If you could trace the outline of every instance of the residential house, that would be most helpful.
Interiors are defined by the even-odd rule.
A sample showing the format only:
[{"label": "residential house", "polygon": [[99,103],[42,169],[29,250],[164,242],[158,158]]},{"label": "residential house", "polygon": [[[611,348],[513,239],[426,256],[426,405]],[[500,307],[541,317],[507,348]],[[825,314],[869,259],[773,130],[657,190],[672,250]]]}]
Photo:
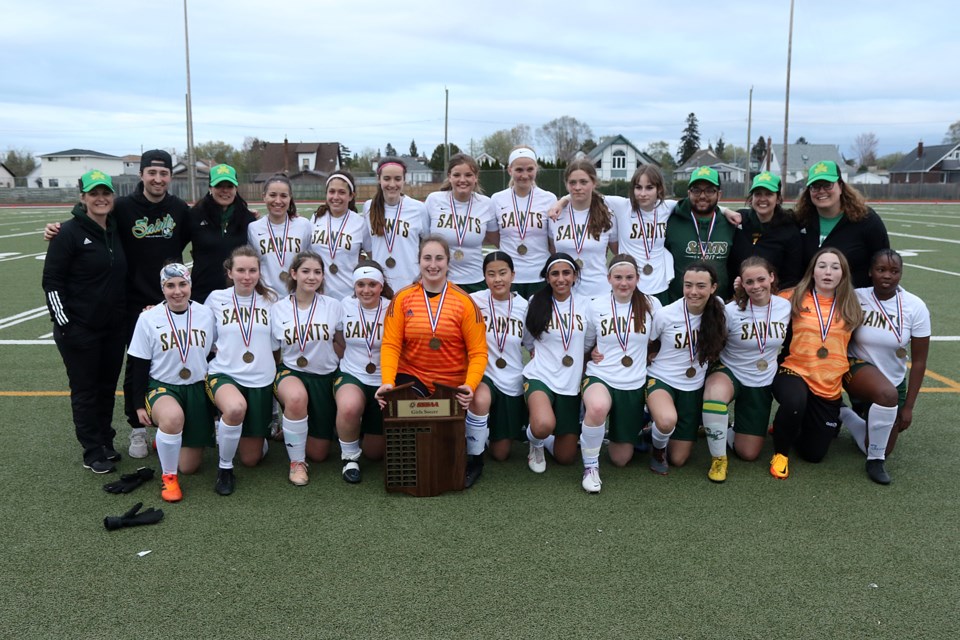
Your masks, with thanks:
[{"label": "residential house", "polygon": [[890,181],[889,173],[886,171],[881,171],[875,168],[855,175],[849,179],[850,184],[858,185],[871,184],[888,184]]},{"label": "residential house", "polygon": [[[841,156],[838,145],[828,144],[790,144],[786,146],[787,158],[786,182],[790,184],[798,183],[805,184],[809,169],[818,162],[825,161],[831,161],[836,163],[839,169],[843,180],[848,183],[850,176],[850,169]],[[761,168],[779,176],[783,176],[782,164],[784,153],[784,144],[770,144]]]},{"label": "residential house", "polygon": [[744,183],[746,173],[743,168],[723,161],[712,149],[712,148],[699,150],[673,172],[674,181],[689,181],[694,170],[700,167],[706,166],[717,170],[721,185],[728,183]]},{"label": "residential house", "polygon": [[[434,173],[432,169],[425,164],[425,159],[415,157],[407,155],[402,155],[397,157],[402,161],[406,168],[405,183],[409,185],[420,185],[434,182]],[[372,169],[376,171],[380,161],[374,160]]]},{"label": "residential house", "polygon": [[123,158],[95,151],[80,149],[71,149],[39,156],[41,161],[41,173],[42,187],[75,187],[83,174],[96,168],[110,176],[122,175],[123,171]]},{"label": "residential house", "polygon": [[925,146],[921,141],[917,147],[904,157],[890,169],[890,182],[895,184],[912,183],[960,183],[960,142],[948,144]]},{"label": "residential house", "polygon": [[141,155],[135,154],[130,154],[122,157],[123,163],[123,175],[139,175]]},{"label": "residential house", "polygon": [[16,176],[9,170],[7,166],[0,162],[0,188],[11,188],[15,186],[15,180]]},{"label": "residential house", "polygon": [[636,146],[623,136],[618,134],[614,136],[602,137],[597,147],[596,147],[584,156],[596,166],[599,181],[622,180],[629,180],[638,166],[646,164],[660,165],[653,158],[637,148]]},{"label": "residential house", "polygon": [[473,156],[478,165],[482,166],[485,164],[489,167],[496,167],[500,165],[499,161],[491,155],[485,152],[481,152],[479,155]]},{"label": "residential house", "polygon": [[342,168],[342,159],[340,153],[340,144],[336,142],[318,143],[314,142],[304,143],[292,143],[285,139],[283,143],[265,143],[260,154],[260,172],[253,178],[253,182],[262,183],[278,172],[289,176],[291,180],[310,182],[325,181],[329,174]]}]

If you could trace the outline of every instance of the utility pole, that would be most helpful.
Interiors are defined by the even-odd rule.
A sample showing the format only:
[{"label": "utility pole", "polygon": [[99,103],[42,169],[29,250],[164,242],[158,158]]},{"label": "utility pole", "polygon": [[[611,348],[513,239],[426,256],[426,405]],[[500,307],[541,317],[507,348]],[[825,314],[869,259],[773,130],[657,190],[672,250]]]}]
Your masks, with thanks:
[{"label": "utility pole", "polygon": [[781,170],[781,178],[785,195],[786,195],[787,177],[788,143],[789,105],[790,95],[790,81],[792,50],[793,21],[794,15],[794,0],[791,0],[790,5],[789,33],[788,40],[788,52],[786,82],[784,130],[783,154]]},{"label": "utility pole", "polygon": [[752,154],[751,149],[752,107],[752,100],[753,86],[751,86],[749,91],[748,124],[747,133],[746,160],[745,164],[746,166],[745,183],[746,191],[749,192],[751,176],[751,166],[750,166]]},{"label": "utility pole", "polygon": [[184,19],[185,41],[186,67],[186,82],[187,86],[186,99],[187,141],[187,164],[189,193],[191,202],[195,202],[197,198],[195,173],[196,171],[196,162],[194,158],[194,147],[192,113],[191,83],[190,72],[189,39],[187,13],[187,0],[184,0]]},{"label": "utility pole", "polygon": [[445,113],[444,136],[444,167],[443,171],[445,172],[449,162],[450,152],[448,138],[449,108],[449,89],[445,87]]}]

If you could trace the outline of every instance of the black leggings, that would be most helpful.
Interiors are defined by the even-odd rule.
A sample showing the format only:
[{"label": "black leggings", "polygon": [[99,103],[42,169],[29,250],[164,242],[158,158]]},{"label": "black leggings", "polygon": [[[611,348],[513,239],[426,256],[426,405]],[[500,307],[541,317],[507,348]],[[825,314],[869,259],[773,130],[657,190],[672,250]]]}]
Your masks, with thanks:
[{"label": "black leggings", "polygon": [[842,403],[840,398],[831,400],[820,397],[811,392],[803,378],[788,369],[781,369],[774,378],[772,392],[779,405],[773,421],[773,436],[775,452],[787,456],[793,447],[804,460],[816,463],[823,460],[832,441],[837,435],[839,428],[839,413]]}]

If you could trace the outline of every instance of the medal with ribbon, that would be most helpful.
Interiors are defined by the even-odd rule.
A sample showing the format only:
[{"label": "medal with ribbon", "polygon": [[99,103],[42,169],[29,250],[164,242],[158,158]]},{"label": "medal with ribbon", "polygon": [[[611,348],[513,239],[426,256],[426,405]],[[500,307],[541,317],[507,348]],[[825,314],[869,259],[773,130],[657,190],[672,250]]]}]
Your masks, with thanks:
[{"label": "medal with ribbon", "polygon": [[821,335],[821,340],[822,344],[821,348],[816,351],[817,358],[824,359],[830,354],[825,345],[825,342],[834,317],[836,298],[835,294],[832,300],[827,320],[824,322],[820,307],[818,296],[814,287],[812,294]]},{"label": "medal with ribbon", "polygon": [[691,327],[690,317],[686,302],[682,305],[686,331],[688,336],[688,349],[690,362],[690,366],[685,372],[686,378],[694,378],[697,373],[695,366],[698,342],[698,336],[694,332]]},{"label": "medal with ribbon", "polygon": [[630,327],[632,326],[634,318],[634,311],[632,301],[627,303],[629,306],[629,311],[623,333],[621,335],[620,322],[621,318],[617,311],[617,303],[614,295],[611,292],[611,308],[614,326],[614,332],[624,354],[621,360],[622,366],[627,367],[633,365],[633,359],[627,353],[628,343],[630,335]]},{"label": "medal with ribbon", "polygon": [[445,283],[442,291],[440,295],[436,314],[434,315],[426,289],[422,289],[425,304],[431,328],[432,336],[429,342],[430,349],[435,350],[439,350],[442,344],[441,339],[436,336],[436,333],[445,299],[448,288],[448,283]]},{"label": "medal with ribbon", "polygon": [[880,300],[876,297],[875,292],[871,291],[871,296],[875,304],[885,319],[891,331],[897,339],[898,347],[896,354],[898,358],[904,358],[906,355],[906,350],[903,343],[903,314],[902,299],[900,290],[898,289],[895,294],[897,306],[897,324],[893,320],[883,307]]},{"label": "medal with ribbon", "polygon": [[395,260],[392,256],[393,249],[397,235],[401,216],[401,212],[403,204],[403,195],[397,205],[397,210],[393,221],[393,225],[385,232],[384,236],[389,256],[386,261],[387,265],[385,266],[392,268],[395,264]]},{"label": "medal with ribbon", "polygon": [[756,339],[761,357],[756,363],[757,370],[764,371],[768,368],[769,364],[764,357],[765,349],[769,334],[769,329],[773,304],[771,299],[767,306],[766,317],[765,322],[761,328],[758,324],[754,311],[754,307],[751,300],[749,303],[752,321]]},{"label": "medal with ribbon", "polygon": [[449,196],[450,200],[451,213],[453,217],[453,221],[454,231],[456,236],[458,248],[454,253],[454,258],[458,260],[462,260],[464,256],[462,249],[465,236],[469,228],[473,201],[472,193],[469,199],[464,223],[461,226],[456,208],[456,202],[451,191]]},{"label": "medal with ribbon", "polygon": [[246,350],[242,356],[243,361],[248,364],[254,362],[254,355],[250,350],[250,346],[256,310],[256,291],[251,292],[251,302],[247,311],[249,312],[246,321],[241,311],[235,287],[232,292],[232,297],[235,313],[237,317],[242,339]]},{"label": "medal with ribbon", "polygon": [[178,352],[183,366],[179,374],[180,378],[187,381],[192,375],[190,370],[186,365],[187,360],[190,348],[190,337],[192,330],[192,308],[188,305],[186,312],[187,321],[186,326],[185,339],[181,338],[168,305],[164,304],[167,317]]},{"label": "medal with ribbon", "polygon": [[309,362],[304,353],[307,341],[310,333],[309,329],[312,324],[319,297],[315,293],[310,309],[308,318],[305,325],[301,325],[298,305],[295,295],[291,295],[290,299],[292,303],[295,327],[294,328],[294,336],[299,346],[301,355],[297,358],[296,365],[302,368],[307,366]]},{"label": "medal with ribbon", "polygon": [[339,270],[338,266],[334,263],[335,257],[339,247],[339,242],[349,218],[350,210],[344,213],[340,227],[336,235],[333,235],[330,220],[333,214],[329,213],[326,216],[327,244],[330,257],[330,263],[329,270],[331,274],[335,275]]},{"label": "medal with ribbon", "polygon": [[284,223],[283,236],[279,247],[272,227],[273,225],[268,218],[266,225],[271,245],[273,247],[278,263],[282,269],[285,263],[285,258],[287,239],[287,235],[289,228],[290,220],[289,216],[287,216]]},{"label": "medal with ribbon", "polygon": [[528,227],[534,192],[532,189],[529,195],[525,212],[521,215],[516,193],[515,190],[511,189],[511,195],[514,207],[512,214],[513,221],[518,231],[519,238],[518,253],[524,256],[528,250],[524,242]]},{"label": "medal with ribbon", "polygon": [[363,335],[368,353],[368,360],[370,361],[366,367],[367,373],[374,373],[376,370],[376,366],[372,361],[373,351],[377,336],[377,330],[380,320],[383,304],[382,296],[378,301],[378,305],[376,314],[372,323],[368,323],[366,313],[364,307],[358,302],[358,307],[360,312]]},{"label": "medal with ribbon", "polygon": [[650,257],[654,246],[658,221],[658,214],[655,207],[653,214],[653,222],[652,231],[650,235],[649,240],[645,231],[645,224],[643,218],[642,212],[638,207],[635,211],[638,218],[641,238],[645,254],[646,263],[642,267],[642,274],[649,275],[653,272],[653,268],[650,262]]},{"label": "medal with ribbon", "polygon": [[699,222],[695,214],[691,210],[691,217],[697,237],[699,251],[703,260],[708,260],[707,256],[710,242],[716,221],[716,210],[711,215],[711,220],[707,235],[706,242],[703,241],[700,232],[700,227]]},{"label": "medal with ribbon", "polygon": [[574,211],[571,203],[569,206],[569,211],[573,235],[574,246],[578,256],[577,260],[578,266],[583,267],[583,261],[580,256],[582,252],[585,242],[589,220],[589,213],[583,224],[581,231],[576,222]]},{"label": "medal with ribbon", "polygon": [[565,354],[560,362],[568,368],[574,364],[574,358],[567,352],[572,339],[575,309],[574,302],[574,295],[569,295],[569,314],[566,321],[561,314],[556,299],[552,297],[552,303]]},{"label": "medal with ribbon", "polygon": [[503,356],[507,336],[509,332],[510,320],[512,313],[512,293],[508,298],[508,306],[502,334],[499,329],[498,320],[495,307],[495,301],[491,292],[488,291],[489,305],[491,321],[497,346],[500,354],[494,364],[501,369],[505,368],[507,364]]}]

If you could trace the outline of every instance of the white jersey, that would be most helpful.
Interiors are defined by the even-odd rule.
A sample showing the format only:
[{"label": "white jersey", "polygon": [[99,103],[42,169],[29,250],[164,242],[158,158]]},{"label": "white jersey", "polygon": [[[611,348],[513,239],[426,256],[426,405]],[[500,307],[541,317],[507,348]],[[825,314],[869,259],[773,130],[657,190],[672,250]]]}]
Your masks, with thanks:
[{"label": "white jersey", "polygon": [[281,298],[287,294],[287,289],[279,274],[288,272],[297,254],[311,248],[312,232],[312,224],[305,218],[298,216],[278,224],[271,223],[269,217],[260,218],[248,225],[248,241],[257,251],[260,257],[261,281]]},{"label": "white jersey", "polygon": [[[280,300],[271,307],[271,329],[273,336],[280,344],[282,366],[298,371],[319,374],[330,374],[338,368],[339,360],[334,350],[333,343],[336,327],[341,323],[342,311],[340,301],[317,293],[315,309],[311,320],[311,308],[300,309],[295,313],[295,294]],[[304,341],[302,349],[300,342],[301,337]]]},{"label": "white jersey", "polygon": [[[520,396],[523,392],[523,365],[521,348],[528,306],[528,301],[514,292],[509,299],[504,301],[493,300],[489,291],[484,290],[470,294],[484,318],[487,346],[489,355],[485,375],[491,379],[498,390],[509,396]],[[498,367],[497,362],[505,363],[505,367]],[[501,349],[498,339],[503,341],[503,349]],[[491,313],[491,301],[493,306],[493,313]],[[494,324],[494,313],[497,319]]]},{"label": "white jersey", "polygon": [[[636,332],[631,317],[632,302],[617,303],[612,295],[594,297],[590,302],[588,317],[591,326],[596,335],[597,349],[603,358],[599,364],[588,359],[585,375],[597,377],[614,389],[629,391],[643,389],[646,383],[646,365],[649,337],[653,324],[654,315],[662,306],[657,299],[646,296],[649,310],[641,322],[641,332]],[[626,341],[626,348],[621,344],[620,339]]]},{"label": "white jersey", "polygon": [[[905,378],[907,370],[907,357],[896,356],[898,348],[908,349],[912,337],[922,338],[931,336],[931,321],[929,311],[922,299],[898,287],[902,309],[902,321],[896,296],[884,301],[874,299],[872,287],[855,289],[864,315],[864,321],[854,332],[849,345],[849,355],[875,365],[893,385],[899,385]],[[902,332],[899,341],[890,324]],[[886,314],[882,313],[878,303]]]},{"label": "white jersey", "polygon": [[[364,384],[378,388],[381,382],[380,353],[383,335],[383,323],[390,300],[381,297],[379,309],[363,309],[358,298],[350,297],[341,301],[342,312],[341,321],[336,330],[341,331],[345,342],[345,351],[339,366],[340,370],[357,378]],[[371,372],[366,370],[371,363],[376,368]]]},{"label": "white jersey", "polygon": [[344,216],[337,218],[328,213],[322,217],[313,219],[312,249],[321,256],[324,268],[323,294],[339,300],[352,296],[354,292],[353,279],[353,272],[357,266],[361,249],[368,254],[372,251],[366,223],[362,215],[348,209]]},{"label": "white jersey", "polygon": [[[430,232],[444,237],[450,246],[451,258],[449,263],[448,280],[456,284],[473,284],[484,281],[482,265],[483,258],[482,247],[486,233],[498,231],[499,225],[490,198],[484,195],[472,194],[469,204],[455,201],[451,191],[442,191],[429,194],[424,203],[430,218]],[[458,233],[462,234],[462,243],[458,241]]]},{"label": "white jersey", "polygon": [[[772,296],[770,304],[762,307],[753,307],[748,300],[746,309],[741,310],[735,301],[725,304],[727,339],[720,356],[721,363],[729,368],[739,382],[747,387],[766,387],[772,383],[778,367],[777,358],[784,341],[790,323],[791,311],[790,301],[778,296]],[[764,343],[763,353],[759,352],[761,343]],[[761,359],[765,364],[757,366]],[[769,322],[766,320],[769,311]]]},{"label": "white jersey", "polygon": [[[430,221],[423,203],[407,196],[403,196],[397,206],[385,205],[385,235],[374,235],[370,227],[369,213],[372,200],[368,200],[363,206],[363,213],[372,245],[372,258],[384,268],[387,282],[396,291],[412,283],[419,276],[419,241],[430,233]],[[395,226],[397,230],[394,237],[393,230]]]},{"label": "white jersey", "polygon": [[[661,343],[660,351],[648,368],[648,375],[664,382],[677,390],[694,391],[703,387],[709,362],[703,365],[699,363],[695,348],[691,357],[692,337],[694,342],[698,337],[702,315],[689,314],[690,333],[688,333],[684,312],[686,301],[682,298],[662,308],[654,316],[653,329],[650,335],[651,340],[659,339]],[[695,376],[687,378],[686,373],[692,366]]]},{"label": "white jersey", "polygon": [[[513,259],[515,270],[515,283],[522,284],[543,282],[540,273],[550,254],[549,245],[548,211],[557,201],[556,195],[536,186],[527,197],[516,196],[512,188],[498,192],[490,197],[499,220],[500,234],[500,249],[507,253]],[[525,223],[526,229],[522,243],[525,248],[525,254],[518,250],[521,243],[520,234],[520,225]]]},{"label": "white jersey", "polygon": [[[551,315],[545,331],[536,340],[530,335],[528,326],[524,344],[534,355],[523,369],[523,376],[528,379],[539,380],[555,393],[563,395],[578,395],[583,370],[584,352],[592,347],[595,340],[588,318],[590,298],[579,294],[573,294],[565,301],[556,303],[559,313],[559,319],[556,310],[551,310]],[[561,332],[561,324],[571,330],[570,341],[565,350]],[[568,356],[573,360],[571,366],[564,366],[563,359]],[[571,301],[573,312],[571,316]]]},{"label": "white jersey", "polygon": [[[561,212],[560,216],[556,221],[550,220],[549,227],[556,251],[565,253],[582,262],[580,279],[575,288],[576,292],[589,297],[608,294],[611,288],[607,279],[607,252],[608,244],[617,241],[617,228],[614,223],[610,229],[600,234],[600,239],[595,239],[586,229],[589,210],[576,211],[569,204]],[[581,251],[577,252],[577,243],[582,236]]]},{"label": "white jersey", "polygon": [[[173,385],[188,385],[204,380],[207,372],[207,358],[217,338],[216,327],[212,311],[199,303],[191,301],[187,312],[167,314],[167,302],[157,305],[139,315],[128,350],[129,355],[150,361],[150,378],[162,383]],[[186,361],[182,359],[181,346],[186,348]],[[190,373],[186,378],[180,377],[184,369]]]},{"label": "white jersey", "polygon": [[[652,211],[634,210],[628,198],[617,196],[605,196],[606,203],[613,212],[618,233],[619,251],[630,255],[636,259],[640,269],[638,288],[643,292],[652,295],[666,290],[673,275],[672,255],[664,249],[667,221],[676,206],[676,200],[665,200]],[[645,265],[650,265],[652,272],[648,274],[644,273]]]},{"label": "white jersey", "polygon": [[[204,304],[213,312],[217,328],[216,355],[209,365],[209,372],[228,375],[241,385],[248,388],[262,388],[272,384],[276,373],[276,365],[273,353],[280,347],[270,332],[269,308],[273,305],[270,300],[255,293],[251,296],[238,296],[234,303],[234,287],[211,292]],[[248,331],[249,346],[244,340],[244,334]]]}]

